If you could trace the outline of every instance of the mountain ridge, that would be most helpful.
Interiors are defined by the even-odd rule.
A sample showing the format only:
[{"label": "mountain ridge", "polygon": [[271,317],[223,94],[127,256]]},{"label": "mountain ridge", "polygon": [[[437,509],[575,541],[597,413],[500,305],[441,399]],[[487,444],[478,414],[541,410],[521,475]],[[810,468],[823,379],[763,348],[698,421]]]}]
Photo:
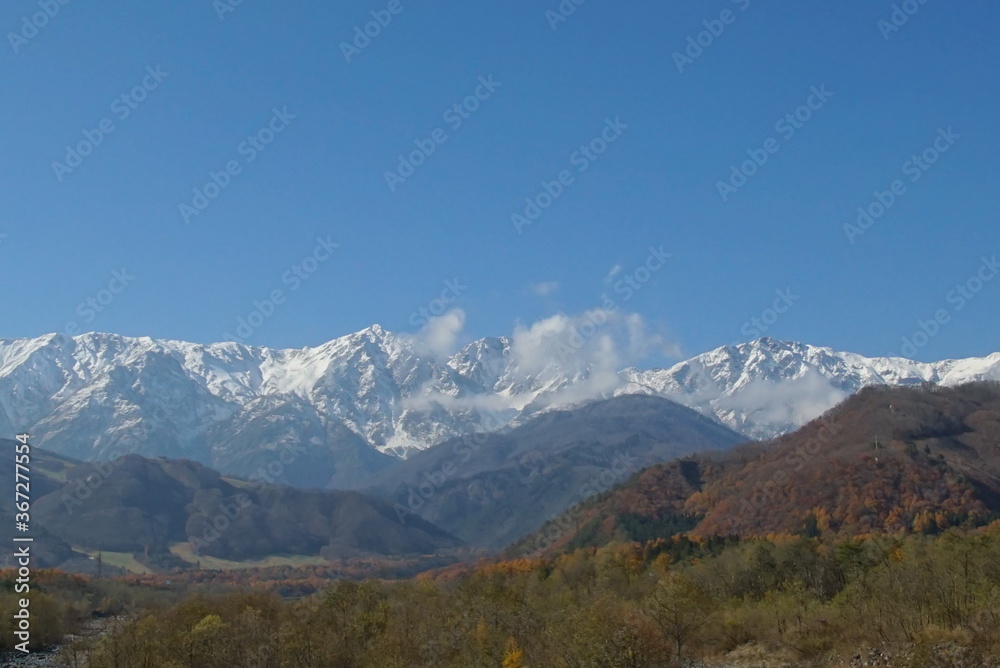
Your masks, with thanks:
[{"label": "mountain ridge", "polygon": [[498,549],[563,512],[566,508],[627,479],[633,473],[648,466],[695,453],[725,450],[745,440],[741,435],[687,407],[661,397],[633,395],[592,402],[576,409],[549,411],[505,432],[453,439],[414,454],[366,490],[392,503],[402,522],[414,515],[429,521],[474,546]]},{"label": "mountain ridge", "polygon": [[39,445],[77,459],[109,459],[131,453],[194,459],[238,475],[249,475],[294,442],[310,450],[308,486],[349,486],[355,474],[381,470],[400,457],[454,437],[511,428],[540,413],[614,395],[647,394],[669,398],[751,438],[769,438],[789,432],[867,385],[952,384],[1000,377],[1000,355],[926,364],[898,358],[874,358],[770,338],[709,351],[664,369],[625,368],[614,377],[591,383],[600,370],[576,366],[566,369],[555,359],[526,368],[522,341],[506,336],[476,340],[445,360],[423,351],[415,340],[375,325],[313,348],[279,349],[228,342],[207,344],[93,333],[71,337],[55,333],[32,339],[0,339],[0,434],[30,431]]},{"label": "mountain ridge", "polygon": [[[87,554],[99,552],[130,554],[156,569],[192,568],[202,556],[238,562],[285,556],[332,560],[362,557],[384,558],[436,554],[461,547],[461,540],[417,517],[404,525],[398,521],[390,504],[357,491],[302,489],[228,477],[193,460],[142,457],[133,453],[109,462],[87,463],[64,458],[34,445],[31,450],[33,554],[41,555],[40,566],[89,570]],[[0,472],[7,473],[0,488],[10,492],[8,502],[0,504],[0,518],[7,518],[7,538],[14,532],[13,476],[14,458],[0,462]],[[0,446],[12,446],[11,442],[0,439]]]}]

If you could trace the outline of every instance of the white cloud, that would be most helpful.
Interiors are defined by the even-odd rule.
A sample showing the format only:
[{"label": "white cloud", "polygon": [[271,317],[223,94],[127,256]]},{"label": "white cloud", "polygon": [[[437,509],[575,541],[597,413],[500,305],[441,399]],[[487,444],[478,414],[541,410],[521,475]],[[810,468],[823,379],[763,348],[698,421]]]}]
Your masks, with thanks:
[{"label": "white cloud", "polygon": [[604,279],[604,283],[608,284],[621,272],[623,268],[621,264],[615,264],[609,271],[606,275]]},{"label": "white cloud", "polygon": [[461,309],[453,309],[441,315],[430,319],[424,329],[417,333],[408,337],[410,343],[419,353],[428,354],[439,359],[448,357],[456,352],[459,338],[464,329],[465,321],[465,312]]},{"label": "white cloud", "polygon": [[[618,371],[657,353],[676,358],[680,349],[653,331],[639,314],[595,309],[576,315],[556,314],[528,325],[517,324],[510,338],[510,365],[505,375],[510,392],[455,396],[423,391],[403,402],[408,409],[431,410],[436,406],[512,417],[530,403],[535,409],[557,404],[572,404],[611,395],[624,383]],[[432,321],[413,341],[418,350],[434,351],[439,358],[447,351],[452,351],[464,324],[464,312],[455,310]]]},{"label": "white cloud", "polygon": [[535,294],[539,296],[548,296],[557,292],[560,286],[558,282],[554,281],[548,281],[536,283],[530,286],[530,290]]},{"label": "white cloud", "polygon": [[715,403],[718,408],[739,411],[754,419],[757,423],[784,424],[790,427],[799,427],[843,401],[850,394],[833,386],[828,379],[818,372],[811,371],[799,377],[778,382],[756,379],[735,391],[730,396],[719,398]]},{"label": "white cloud", "polygon": [[521,382],[532,385],[543,392],[552,392],[554,401],[583,401],[614,390],[622,381],[617,374],[621,369],[654,353],[673,355],[677,349],[658,334],[652,333],[641,315],[594,309],[579,315],[556,314],[527,326],[517,326],[512,336],[511,353],[512,373]]},{"label": "white cloud", "polygon": [[403,399],[403,407],[410,410],[432,410],[441,407],[451,410],[466,410],[505,416],[501,419],[498,418],[498,426],[502,426],[512,418],[515,412],[508,398],[497,394],[480,394],[459,396],[425,391]]}]

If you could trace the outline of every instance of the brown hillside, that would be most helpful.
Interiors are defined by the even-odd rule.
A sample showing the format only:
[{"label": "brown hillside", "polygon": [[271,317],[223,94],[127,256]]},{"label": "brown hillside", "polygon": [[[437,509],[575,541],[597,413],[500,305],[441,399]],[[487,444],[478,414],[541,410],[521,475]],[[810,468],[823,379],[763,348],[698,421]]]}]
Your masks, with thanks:
[{"label": "brown hillside", "polygon": [[683,533],[698,540],[716,536],[761,536],[771,534],[794,534],[856,536],[872,533],[933,532],[955,525],[982,525],[1000,514],[1000,383],[975,383],[959,387],[867,388],[796,432],[769,442],[742,446],[727,452],[707,454],[648,468],[620,486],[585,503],[510,547],[509,554],[546,555],[616,541],[648,541]]},{"label": "brown hillside", "polygon": [[756,458],[708,483],[686,503],[686,511],[705,516],[694,532],[700,535],[790,533],[800,531],[815,520],[817,529],[855,535],[872,532],[929,531],[957,524],[982,522],[1000,506],[1000,384],[978,383],[955,388],[867,388],[798,431],[760,447]]}]

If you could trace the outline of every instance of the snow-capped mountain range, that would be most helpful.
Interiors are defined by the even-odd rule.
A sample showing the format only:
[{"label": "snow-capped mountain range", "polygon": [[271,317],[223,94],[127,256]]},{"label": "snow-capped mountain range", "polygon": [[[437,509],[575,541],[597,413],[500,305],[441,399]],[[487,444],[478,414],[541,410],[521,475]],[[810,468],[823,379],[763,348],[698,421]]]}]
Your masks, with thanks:
[{"label": "snow-capped mountain range", "polygon": [[1000,379],[1000,352],[984,358],[921,363],[899,358],[871,358],[803,344],[764,339],[711,351],[665,369],[626,369],[614,374],[579,367],[566,370],[558,360],[524,374],[511,338],[488,338],[473,342],[446,361],[422,352],[411,338],[390,333],[376,325],[312,349],[282,350],[228,343],[206,345],[95,333],[72,337],[49,335],[33,339],[0,340],[0,434],[32,433],[36,445],[85,460],[109,458],[130,452],[196,459],[225,470],[251,450],[273,449],[292,440],[318,450],[333,451],[331,439],[399,457],[457,435],[502,429],[543,411],[601,397],[639,393],[663,396],[688,406],[752,438],[767,438],[792,430],[866,385],[932,382],[949,385],[984,379]]}]

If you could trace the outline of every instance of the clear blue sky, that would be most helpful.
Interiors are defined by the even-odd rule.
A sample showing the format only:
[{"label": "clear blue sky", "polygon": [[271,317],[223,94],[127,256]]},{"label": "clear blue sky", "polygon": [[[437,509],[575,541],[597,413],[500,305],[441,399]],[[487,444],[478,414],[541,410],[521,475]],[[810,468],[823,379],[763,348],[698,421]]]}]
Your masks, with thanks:
[{"label": "clear blue sky", "polygon": [[[341,48],[387,1],[269,3],[249,0],[224,14],[209,0],[174,3],[68,2],[37,31],[24,27],[41,4],[17,0],[0,9],[0,128],[0,242],[2,337],[35,336],[67,327],[206,342],[219,340],[277,288],[285,299],[248,341],[287,348],[314,345],[377,322],[394,331],[413,330],[414,315],[456,278],[467,288],[453,304],[467,313],[466,338],[511,332],[515,323],[593,308],[660,245],[673,257],[623,305],[693,354],[742,339],[785,287],[800,297],[765,334],[874,355],[900,350],[901,339],[942,309],[950,317],[914,356],[926,360],[987,354],[998,349],[1000,276],[963,305],[948,291],[976,276],[983,256],[998,253],[999,6],[986,0],[951,3],[929,0],[885,39],[878,21],[891,19],[893,2],[774,3],[752,0],[688,3],[587,1],[552,29],[557,0],[446,4],[400,0],[390,23],[348,62]],[[843,226],[898,178],[907,189],[876,223],[850,244]],[[510,217],[566,169],[574,179],[536,221],[517,233]],[[391,192],[384,173],[440,127],[448,140]],[[772,137],[779,150],[725,202],[716,184]],[[233,160],[241,172],[187,225],[179,207]],[[961,135],[915,183],[903,164],[932,145],[940,127]],[[314,251],[319,236],[341,245],[296,290],[284,273]],[[71,173],[52,166],[106,119],[114,128]],[[810,100],[812,86],[833,92],[789,139],[774,123]],[[491,77],[500,84],[456,130],[446,112]],[[593,163],[572,153],[601,134],[609,117],[628,126]],[[295,116],[258,155],[243,142],[285,108]],[[725,29],[680,73],[675,58],[706,26]],[[101,294],[122,267],[135,278],[98,313],[78,306]],[[146,82],[141,102],[119,98]],[[158,84],[146,67],[169,74]]]}]

